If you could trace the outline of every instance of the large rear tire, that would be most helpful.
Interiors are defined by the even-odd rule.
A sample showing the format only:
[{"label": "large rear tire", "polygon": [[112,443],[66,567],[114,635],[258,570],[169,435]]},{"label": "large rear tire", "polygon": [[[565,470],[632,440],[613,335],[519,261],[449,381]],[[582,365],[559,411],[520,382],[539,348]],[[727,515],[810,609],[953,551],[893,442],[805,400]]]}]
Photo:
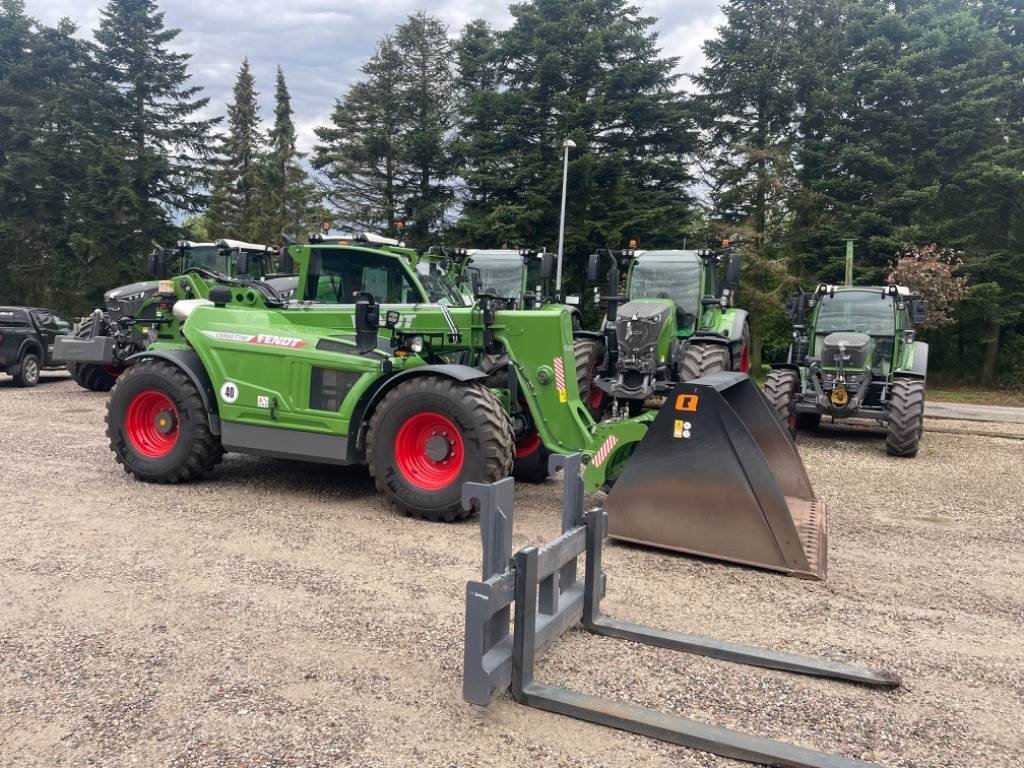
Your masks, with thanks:
[{"label": "large rear tire", "polygon": [[491,483],[509,476],[513,465],[514,437],[510,420],[499,402],[486,387],[478,383],[465,383],[430,375],[414,378],[396,385],[378,405],[371,418],[367,436],[367,460],[378,491],[402,512],[413,517],[433,521],[453,521],[467,518],[473,513],[463,509],[461,502],[462,487],[465,482]]},{"label": "large rear tire", "polygon": [[897,457],[910,458],[916,456],[919,450],[919,444],[923,429],[925,390],[925,381],[902,378],[895,378],[889,395],[890,415],[887,431],[886,449],[888,454]]},{"label": "large rear tire", "polygon": [[798,372],[790,369],[771,369],[767,375],[763,389],[765,396],[781,421],[793,437],[795,436],[798,425],[798,416],[793,409],[793,403],[800,386],[800,377]]},{"label": "large rear tire", "polygon": [[[91,391],[105,392],[111,390],[122,370],[89,363],[76,363],[70,362],[66,364],[66,368],[76,382],[82,387]],[[93,326],[96,321],[95,316],[88,316],[79,321],[74,327],[71,334],[73,337],[80,338],[91,336]]]},{"label": "large rear tire", "polygon": [[165,361],[149,359],[135,364],[119,377],[108,402],[106,423],[111,450],[125,471],[146,482],[161,483],[180,483],[198,478],[209,472],[224,456],[219,437],[212,433],[209,415],[199,391],[188,376],[178,367]]},{"label": "large rear tire", "polygon": [[705,375],[731,370],[730,351],[726,345],[691,343],[686,346],[679,364],[679,375],[680,381],[690,381]]}]

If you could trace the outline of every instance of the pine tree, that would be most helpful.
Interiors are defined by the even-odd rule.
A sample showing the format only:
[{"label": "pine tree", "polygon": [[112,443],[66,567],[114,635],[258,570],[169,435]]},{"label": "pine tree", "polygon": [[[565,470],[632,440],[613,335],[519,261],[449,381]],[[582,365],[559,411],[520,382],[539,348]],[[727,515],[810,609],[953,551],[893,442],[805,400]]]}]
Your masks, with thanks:
[{"label": "pine tree", "polygon": [[275,243],[280,241],[282,234],[297,238],[317,229],[326,215],[319,203],[321,194],[301,163],[306,154],[297,151],[297,139],[290,96],[283,70],[279,66],[277,70],[275,93],[274,123],[268,135],[268,147],[263,163],[259,205],[260,217],[257,242]]},{"label": "pine tree", "polygon": [[[571,137],[577,144],[570,161],[566,231],[567,273],[580,272],[583,260],[592,247],[621,245],[634,236],[646,247],[679,247],[692,221],[688,159],[695,139],[676,88],[675,59],[660,56],[652,18],[641,16],[636,8],[621,0],[539,0],[512,5],[513,26],[495,36],[493,48],[481,23],[469,29],[459,45],[460,79],[484,86],[467,96],[461,144],[465,162],[466,197],[459,226],[467,242],[481,246],[509,243],[556,245],[561,192],[563,140]],[[495,83],[487,85],[494,62],[500,62]]]},{"label": "pine tree", "polygon": [[260,194],[262,182],[261,154],[264,140],[260,127],[261,122],[254,79],[247,56],[242,62],[233,90],[233,101],[227,108],[227,132],[220,137],[217,166],[213,179],[207,216],[216,236],[245,240],[255,240],[259,223]]},{"label": "pine tree", "polygon": [[378,42],[374,55],[360,68],[366,79],[354,83],[334,107],[330,125],[317,127],[315,133],[320,142],[314,149],[313,165],[324,172],[328,187],[326,199],[341,226],[353,229],[398,234],[395,225],[400,202],[406,193],[400,176],[400,135],[403,105],[401,56],[392,37],[386,36]]},{"label": "pine tree", "polygon": [[134,197],[133,223],[137,236],[124,243],[124,256],[140,258],[152,239],[169,235],[169,218],[175,211],[195,211],[203,204],[210,129],[215,122],[198,117],[209,101],[200,97],[201,87],[189,85],[188,65],[192,55],[173,52],[167,48],[181,30],[164,28],[164,16],[154,0],[109,0],[101,12],[100,23],[95,35],[100,76],[117,90],[111,104],[111,129],[122,144],[123,158],[129,170],[131,192]]}]

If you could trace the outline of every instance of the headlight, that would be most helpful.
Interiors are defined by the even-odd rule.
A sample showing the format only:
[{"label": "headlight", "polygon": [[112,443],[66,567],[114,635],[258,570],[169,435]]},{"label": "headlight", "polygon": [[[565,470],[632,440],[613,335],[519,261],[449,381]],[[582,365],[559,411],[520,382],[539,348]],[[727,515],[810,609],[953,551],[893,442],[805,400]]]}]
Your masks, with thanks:
[{"label": "headlight", "polygon": [[408,348],[413,352],[418,354],[423,351],[424,341],[422,336],[412,336],[407,341]]},{"label": "headlight", "polygon": [[295,293],[295,289],[290,289],[286,290],[277,292],[281,299],[285,300],[289,300],[293,298]]}]

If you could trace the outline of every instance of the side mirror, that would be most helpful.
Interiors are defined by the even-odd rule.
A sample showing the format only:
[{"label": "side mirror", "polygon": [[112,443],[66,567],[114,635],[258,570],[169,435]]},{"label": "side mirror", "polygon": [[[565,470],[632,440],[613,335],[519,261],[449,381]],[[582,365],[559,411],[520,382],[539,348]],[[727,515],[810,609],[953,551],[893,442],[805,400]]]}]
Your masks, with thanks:
[{"label": "side mirror", "polygon": [[731,256],[727,269],[725,281],[725,287],[734,292],[739,285],[741,272],[741,266],[742,258],[740,253],[734,252]]},{"label": "side mirror", "polygon": [[545,252],[540,255],[541,256],[540,279],[545,280],[550,279],[554,273],[554,254]]},{"label": "side mirror", "polygon": [[247,252],[239,251],[235,253],[234,262],[234,267],[235,275],[248,275],[250,271],[250,256]]},{"label": "side mirror", "polygon": [[910,307],[911,311],[911,321],[915,324],[920,324],[926,322],[928,318],[929,303],[927,299],[922,298],[918,298],[911,301]]},{"label": "side mirror", "polygon": [[162,280],[168,278],[167,261],[161,249],[157,249],[147,257],[147,274],[158,280]]},{"label": "side mirror", "polygon": [[482,276],[479,268],[477,267],[467,266],[465,272],[469,282],[471,293],[474,297],[478,296],[482,291]]},{"label": "side mirror", "polygon": [[290,254],[288,246],[286,245],[281,250],[278,257],[278,272],[286,274],[294,273],[294,262]]},{"label": "side mirror", "polygon": [[587,281],[593,283],[598,282],[599,276],[599,262],[600,258],[598,254],[594,253],[589,256],[587,270]]},{"label": "side mirror", "polygon": [[791,294],[787,299],[785,309],[785,314],[786,318],[792,321],[799,321],[805,313],[808,306],[807,294],[802,291]]},{"label": "side mirror", "polygon": [[356,345],[358,354],[364,354],[376,348],[377,344],[378,332],[380,325],[380,308],[372,294],[361,292],[357,294],[355,306],[355,315]]}]

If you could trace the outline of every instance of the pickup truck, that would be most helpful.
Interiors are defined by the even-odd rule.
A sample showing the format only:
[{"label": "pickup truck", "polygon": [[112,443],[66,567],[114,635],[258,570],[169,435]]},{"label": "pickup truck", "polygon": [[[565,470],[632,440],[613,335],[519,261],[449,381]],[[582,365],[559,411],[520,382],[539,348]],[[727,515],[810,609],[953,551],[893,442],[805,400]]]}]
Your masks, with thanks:
[{"label": "pickup truck", "polygon": [[50,309],[41,308],[0,306],[0,371],[12,376],[17,387],[32,387],[38,383],[41,371],[63,368],[63,364],[53,361],[53,347],[55,338],[71,332],[71,324]]}]

